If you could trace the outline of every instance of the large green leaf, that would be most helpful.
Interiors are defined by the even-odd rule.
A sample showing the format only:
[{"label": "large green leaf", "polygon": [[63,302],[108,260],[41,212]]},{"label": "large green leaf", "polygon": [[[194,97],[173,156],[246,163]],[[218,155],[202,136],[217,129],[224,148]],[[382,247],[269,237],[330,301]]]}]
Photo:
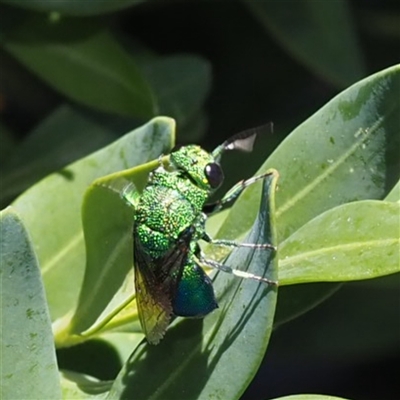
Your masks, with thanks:
[{"label": "large green leaf", "polygon": [[2,0],[0,2],[12,4],[12,5],[37,11],[52,12],[53,11],[68,15],[84,16],[89,15],[95,15],[113,12],[141,3],[146,0],[126,0],[110,1],[88,0],[59,0],[55,1],[33,0],[25,1],[27,0]]},{"label": "large green leaf", "polygon": [[75,307],[82,282],[85,265],[85,252],[81,222],[81,206],[85,190],[96,178],[137,165],[143,164],[149,160],[157,158],[160,154],[168,152],[172,144],[174,132],[174,125],[172,120],[163,117],[159,117],[140,128],[126,135],[114,143],[67,167],[61,172],[49,176],[28,190],[15,201],[14,205],[24,221],[32,237],[33,243],[39,259],[52,318],[54,320],[60,317]]},{"label": "large green leaf", "polygon": [[[398,95],[400,88],[400,66],[394,66],[369,77],[355,84],[337,96],[292,132],[268,159],[257,173],[263,173],[269,168],[275,167],[280,173],[279,187],[276,195],[278,240],[283,241],[303,225],[323,212],[344,203],[357,200],[382,198],[398,179],[398,172],[393,172],[392,160],[398,160],[397,145],[399,139],[398,120],[397,116],[400,112],[400,103]],[[277,313],[279,321],[285,321],[306,311],[337,290],[337,284],[310,284],[304,289],[300,287],[284,287],[280,296]],[[244,234],[254,218],[258,188],[254,184],[236,201],[218,233],[219,237],[236,238]]]},{"label": "large green leaf", "polygon": [[0,255],[1,263],[0,267],[1,285],[1,324],[0,328],[1,344],[1,383],[0,396],[3,400],[28,399],[58,399],[61,395],[57,365],[50,318],[37,261],[31,242],[26,230],[18,216],[10,207],[0,213]]},{"label": "large green leaf", "polygon": [[[203,320],[178,319],[168,330],[164,339],[156,347],[144,343],[137,347],[117,378],[107,398],[163,399],[172,398],[213,398],[236,399],[240,397],[257,370],[264,354],[271,330],[276,298],[276,290],[262,283],[250,280],[240,280],[226,274],[218,273],[214,283],[220,308]],[[265,250],[250,248],[238,248],[233,251],[226,261],[226,265],[236,268],[247,270],[258,275],[267,275],[271,280],[276,278],[276,258],[271,253],[266,257]],[[267,179],[264,186],[259,215],[246,241],[252,243],[274,243],[274,222],[273,213],[275,177]]]},{"label": "large green leaf", "polygon": [[82,25],[78,20],[71,18],[64,18],[58,21],[52,21],[44,16],[34,16],[23,22],[6,35],[3,44],[5,49],[42,79],[69,98],[86,105],[105,111],[133,117],[150,118],[155,114],[155,106],[153,96],[150,89],[134,61],[120,46],[108,31],[91,25],[90,22]]},{"label": "large green leaf", "polygon": [[325,282],[368,279],[400,272],[400,256],[399,252],[400,240],[399,224],[400,204],[381,201],[365,200],[346,204],[330,210],[324,213],[307,223],[282,243],[280,247],[279,276],[280,285],[320,281]]},{"label": "large green leaf", "polygon": [[[307,0],[287,2],[271,1],[261,1],[243,0],[257,19],[268,29],[286,50],[317,74],[339,86],[344,87],[365,75],[361,51],[357,41],[351,13],[349,7],[348,1],[344,0],[328,1],[321,1]],[[338,62],[338,60],[346,60],[346,62]]]},{"label": "large green leaf", "polygon": [[[396,140],[399,141],[398,118],[400,111],[400,102],[398,94],[400,90],[400,66],[394,66],[371,76],[355,84],[338,95],[293,131],[266,161],[257,173],[262,173],[271,168],[276,168],[280,173],[279,187],[277,193],[277,220],[278,240],[282,241],[307,222],[323,212],[338,205],[353,201],[367,199],[383,199],[390,186],[397,182],[399,172],[388,171],[393,156],[398,161]],[[221,237],[237,237],[244,234],[250,227],[255,215],[258,185],[253,185],[236,201],[218,234]]]}]

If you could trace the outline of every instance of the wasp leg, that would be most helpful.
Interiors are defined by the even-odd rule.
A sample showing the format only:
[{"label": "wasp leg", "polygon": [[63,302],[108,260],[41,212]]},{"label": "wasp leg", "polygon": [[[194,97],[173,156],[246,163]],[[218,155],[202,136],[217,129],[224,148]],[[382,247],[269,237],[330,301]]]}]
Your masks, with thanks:
[{"label": "wasp leg", "polygon": [[239,277],[246,279],[250,279],[266,283],[272,286],[278,286],[278,282],[270,279],[253,274],[248,272],[235,269],[223,264],[213,260],[207,259],[202,257],[199,261],[204,264],[223,272],[232,274]]},{"label": "wasp leg", "polygon": [[252,248],[267,249],[271,249],[275,251],[277,250],[277,248],[271,244],[264,244],[246,243],[242,243],[230,240],[224,240],[214,239],[209,236],[205,231],[202,238],[202,239],[211,244],[216,245],[230,247],[245,247]]},{"label": "wasp leg", "polygon": [[216,212],[220,210],[223,206],[230,202],[234,200],[242,193],[244,189],[260,180],[262,180],[274,173],[273,172],[269,172],[260,175],[249,178],[250,179],[243,180],[234,185],[223,197],[223,198],[213,203],[207,204],[203,207],[203,211],[207,214],[211,214]]}]

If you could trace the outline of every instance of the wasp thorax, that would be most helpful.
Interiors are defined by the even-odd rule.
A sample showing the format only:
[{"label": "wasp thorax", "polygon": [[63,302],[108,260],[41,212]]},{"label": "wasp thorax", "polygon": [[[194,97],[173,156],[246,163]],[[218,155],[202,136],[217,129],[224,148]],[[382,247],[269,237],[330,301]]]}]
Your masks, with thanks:
[{"label": "wasp thorax", "polygon": [[223,181],[224,177],[221,167],[210,153],[207,152],[199,146],[195,145],[189,145],[177,148],[176,150],[171,152],[170,159],[171,164],[178,170],[184,171],[186,175],[200,187],[206,190],[215,189],[219,187]]}]

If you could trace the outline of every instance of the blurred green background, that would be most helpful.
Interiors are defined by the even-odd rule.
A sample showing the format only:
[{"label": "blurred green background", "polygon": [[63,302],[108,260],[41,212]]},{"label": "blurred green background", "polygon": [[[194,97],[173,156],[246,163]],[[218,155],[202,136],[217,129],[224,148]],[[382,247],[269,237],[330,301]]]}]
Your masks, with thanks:
[{"label": "blurred green background", "polygon": [[[156,115],[167,115],[177,119],[177,142],[182,143],[197,142],[211,149],[237,131],[274,121],[274,133],[260,138],[255,150],[245,163],[239,161],[240,154],[228,154],[224,160],[227,187],[243,177],[251,175],[290,131],[342,90],[362,78],[399,62],[400,2],[385,0],[194,1],[130,0],[99,2],[89,0],[71,1],[1,0],[0,5],[0,199],[2,207],[40,178],[109,143]],[[260,370],[242,399],[266,399],[293,393],[327,393],[355,399],[397,399],[400,392],[398,369],[400,357],[400,321],[399,276],[392,276],[375,281],[347,284],[323,304],[290,324],[278,327],[272,336],[269,351]],[[73,349],[60,353],[60,366],[68,366],[76,357]],[[112,378],[113,368],[95,373],[102,378]],[[93,359],[93,348],[87,346],[78,352],[80,360],[85,350]],[[89,364],[85,371],[94,374]],[[398,160],[394,160],[393,168],[398,168]]]}]

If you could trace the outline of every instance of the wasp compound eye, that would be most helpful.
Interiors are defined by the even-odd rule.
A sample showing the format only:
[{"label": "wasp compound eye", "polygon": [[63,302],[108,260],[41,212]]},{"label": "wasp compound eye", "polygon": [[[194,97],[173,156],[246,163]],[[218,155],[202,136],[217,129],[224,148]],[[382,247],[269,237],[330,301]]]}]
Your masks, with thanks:
[{"label": "wasp compound eye", "polygon": [[224,175],[222,170],[219,164],[215,163],[210,163],[206,165],[205,170],[205,174],[211,187],[214,189],[218,188],[222,183],[224,179]]}]

